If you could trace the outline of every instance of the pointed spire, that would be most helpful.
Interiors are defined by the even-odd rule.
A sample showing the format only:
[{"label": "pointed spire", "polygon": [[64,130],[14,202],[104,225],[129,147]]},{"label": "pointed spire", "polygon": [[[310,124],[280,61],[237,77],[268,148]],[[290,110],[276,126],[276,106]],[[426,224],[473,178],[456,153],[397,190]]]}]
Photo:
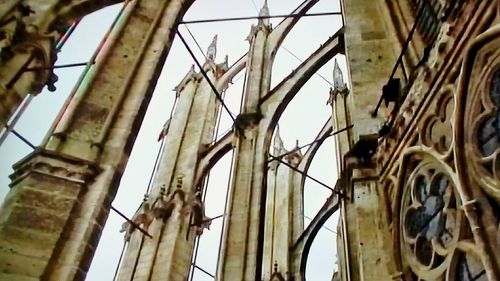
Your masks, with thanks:
[{"label": "pointed spire", "polygon": [[345,82],[344,81],[342,70],[341,70],[337,61],[337,59],[335,59],[333,73],[334,90],[341,92],[341,91],[345,91],[347,88],[347,86]]},{"label": "pointed spire", "polygon": [[277,125],[273,142],[274,146],[274,149],[273,153],[276,157],[277,156],[283,153],[283,151],[286,151],[284,147],[284,144],[282,139],[280,135],[279,126],[280,125]]},{"label": "pointed spire", "polygon": [[[259,17],[266,17],[270,16],[267,0],[265,0],[262,8],[260,9],[259,13]],[[269,26],[270,25],[270,21],[269,18],[264,18],[266,19],[259,19],[258,23],[261,24],[265,24],[263,25]]]},{"label": "pointed spire", "polygon": [[215,34],[211,43],[207,49],[207,51],[206,55],[208,60],[210,60],[214,61],[216,57],[217,47],[217,40],[218,36],[219,35]]}]

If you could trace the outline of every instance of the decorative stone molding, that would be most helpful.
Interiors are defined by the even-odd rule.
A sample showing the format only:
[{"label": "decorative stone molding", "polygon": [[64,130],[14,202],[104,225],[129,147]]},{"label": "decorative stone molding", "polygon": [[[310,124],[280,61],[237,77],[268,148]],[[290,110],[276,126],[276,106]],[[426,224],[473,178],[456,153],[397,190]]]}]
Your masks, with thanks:
[{"label": "decorative stone molding", "polygon": [[240,129],[244,129],[257,127],[260,121],[263,117],[264,116],[260,113],[241,113],[236,117],[235,126],[236,127]]},{"label": "decorative stone molding", "polygon": [[50,151],[44,150],[36,150],[19,162],[14,165],[14,173],[10,175],[12,181],[10,186],[13,186],[31,174],[35,173],[62,179],[79,184],[85,184],[92,180],[101,170],[97,164],[80,159],[75,158]]},{"label": "decorative stone molding", "polygon": [[[476,10],[485,13],[489,4],[476,1],[455,1],[453,5],[445,4],[441,18],[442,22],[437,37],[428,48],[413,72],[405,88],[407,92],[405,98],[392,114],[388,118],[386,122],[381,128],[381,132],[384,132],[384,137],[379,142],[378,163],[383,167],[389,167],[392,161],[396,161],[397,153],[414,141],[415,134],[413,132],[420,129],[421,124],[417,124],[423,119],[427,119],[429,108],[435,108],[431,101],[440,99],[444,88],[452,91],[450,96],[455,96],[456,88],[455,82],[459,65],[452,62],[459,60],[459,55],[463,50],[468,42],[464,38],[464,34],[471,35],[478,31],[476,26],[484,26],[487,22],[486,18],[491,16],[490,12],[486,13],[484,18],[478,17],[472,12]],[[467,21],[460,19],[464,18],[471,18]],[[384,169],[383,173],[389,172]]]}]

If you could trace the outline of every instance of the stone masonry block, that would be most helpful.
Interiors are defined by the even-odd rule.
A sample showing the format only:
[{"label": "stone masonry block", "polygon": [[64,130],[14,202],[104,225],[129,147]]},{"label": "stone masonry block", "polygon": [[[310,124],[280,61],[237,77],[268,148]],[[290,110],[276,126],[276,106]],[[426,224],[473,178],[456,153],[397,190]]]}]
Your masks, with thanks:
[{"label": "stone masonry block", "polygon": [[0,272],[11,274],[17,274],[25,276],[34,277],[39,277],[42,273],[47,264],[47,259],[38,258],[25,255],[8,253],[4,252],[0,252]]},{"label": "stone masonry block", "polygon": [[35,231],[39,231],[43,233],[59,233],[61,232],[66,220],[66,216],[58,214],[49,209],[28,207],[28,206],[17,205],[17,206],[13,208],[8,219],[6,220],[6,224],[17,227],[30,229]]},{"label": "stone masonry block", "polygon": [[[1,229],[0,240],[0,252],[28,255],[35,257],[42,257],[49,258],[54,249],[54,245],[59,238],[57,234],[49,234],[31,231],[21,228],[10,226],[5,226]],[[36,240],[41,240],[46,243],[35,243]]]},{"label": "stone masonry block", "polygon": [[0,280],[5,281],[39,281],[39,279],[34,277],[18,275],[17,274],[1,273],[0,271]]}]

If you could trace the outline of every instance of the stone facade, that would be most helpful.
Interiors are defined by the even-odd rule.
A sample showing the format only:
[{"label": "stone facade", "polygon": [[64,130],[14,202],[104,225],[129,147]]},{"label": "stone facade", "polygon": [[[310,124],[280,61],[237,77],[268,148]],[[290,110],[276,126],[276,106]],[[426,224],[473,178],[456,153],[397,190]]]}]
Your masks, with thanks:
[{"label": "stone facade", "polygon": [[[0,280],[83,280],[88,269],[127,160],[153,90],[171,44],[174,33],[174,27],[192,1],[148,1],[130,1],[124,11],[122,23],[116,27],[106,44],[106,49],[87,76],[88,83],[80,85],[78,98],[72,100],[62,118],[50,133],[48,140],[31,155],[16,165],[10,192],[2,207],[2,219],[0,223],[0,235],[2,242],[0,257]],[[98,6],[111,3],[107,1],[66,1],[57,5],[59,1],[43,1],[36,4],[44,11],[50,6],[65,7],[70,10],[61,9],[60,14],[77,16],[87,13]],[[54,210],[42,198],[58,201]],[[2,3],[1,8],[8,8],[7,3]],[[33,251],[34,245],[43,248]],[[11,108],[2,104],[2,110]],[[40,18],[33,21],[42,22],[44,18]],[[35,16],[44,16],[41,12]],[[148,35],[141,37],[136,34]]]},{"label": "stone facade", "polygon": [[[341,240],[348,242],[338,249],[343,256],[341,269],[342,280],[499,280],[500,261],[498,191],[500,181],[495,162],[500,146],[498,131],[493,133],[498,115],[498,65],[495,54],[499,48],[498,33],[498,1],[401,1],[344,1],[346,40],[346,51],[349,64],[352,87],[348,96],[353,102],[346,117],[337,115],[338,122],[349,119],[354,125],[354,144],[344,157],[345,173],[351,183],[347,186],[350,197],[342,207]],[[374,114],[374,99],[379,98],[390,82],[389,78],[399,79],[395,97],[385,93],[383,97],[388,106]],[[359,150],[361,144],[370,146],[370,151]],[[342,144],[353,145],[346,140],[337,139]],[[376,137],[367,142],[374,133]]]}]

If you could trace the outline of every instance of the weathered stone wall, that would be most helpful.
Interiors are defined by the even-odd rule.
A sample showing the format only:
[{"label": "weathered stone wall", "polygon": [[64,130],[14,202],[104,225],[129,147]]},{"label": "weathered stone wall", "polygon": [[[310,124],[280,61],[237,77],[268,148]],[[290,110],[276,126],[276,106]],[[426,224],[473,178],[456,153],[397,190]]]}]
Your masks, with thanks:
[{"label": "weathered stone wall", "polygon": [[385,1],[352,0],[343,2],[345,21],[345,35],[346,55],[351,85],[349,92],[336,93],[333,102],[336,125],[340,129],[352,124],[354,128],[347,133],[338,136],[340,160],[343,169],[341,173],[349,182],[345,191],[346,197],[342,203],[340,226],[345,239],[342,243],[338,243],[338,251],[343,258],[338,265],[343,280],[390,280],[393,269],[391,244],[390,240],[391,234],[388,228],[385,204],[380,195],[384,191],[378,184],[375,166],[369,162],[364,163],[359,159],[354,159],[347,154],[363,136],[376,136],[387,110],[381,109],[375,119],[371,115],[382,92],[382,88],[388,80],[398,56],[399,42],[394,34]]},{"label": "weathered stone wall", "polygon": [[[375,105],[390,74],[381,62],[376,74],[366,67],[375,61],[367,56],[376,50],[382,54],[391,47],[398,52],[398,45],[406,40],[423,1],[402,1],[371,1],[359,6],[364,1],[345,1],[346,21],[346,46],[352,81],[351,114],[357,132],[375,130],[385,121],[387,126],[379,136],[377,154],[369,161],[352,160],[347,162],[347,171],[352,173],[351,195],[353,201],[345,205],[345,221],[347,226],[348,256],[350,276],[342,275],[343,280],[378,280],[468,280],[474,277],[480,280],[499,280],[499,236],[498,188],[500,181],[493,163],[500,148],[500,144],[485,120],[480,117],[496,119],[493,108],[498,108],[497,95],[498,75],[498,1],[428,1],[434,4],[424,10],[403,59],[406,64],[408,81],[403,81],[403,87],[395,105],[391,105],[390,112],[379,111],[378,121],[362,120]],[[369,33],[349,33],[349,18],[357,19],[359,28]],[[367,11],[373,13],[375,4],[380,16],[367,16]],[[397,61],[394,57],[384,65],[392,68]],[[376,98],[367,99],[368,93],[377,91]],[[355,46],[364,46],[364,50],[357,50]],[[364,65],[356,59],[365,58]],[[371,175],[371,181],[362,181]]]},{"label": "weathered stone wall", "polygon": [[[0,228],[2,247],[0,251],[0,280],[83,280],[95,250],[113,198],[156,82],[173,39],[176,24],[193,1],[130,1],[121,22],[107,43],[108,52],[102,53],[88,77],[88,84],[80,85],[79,94],[70,104],[62,119],[51,134],[49,141],[31,155],[17,164],[8,198],[2,206]],[[32,197],[34,192],[46,197],[47,201]],[[53,204],[49,199],[59,198]]]}]

